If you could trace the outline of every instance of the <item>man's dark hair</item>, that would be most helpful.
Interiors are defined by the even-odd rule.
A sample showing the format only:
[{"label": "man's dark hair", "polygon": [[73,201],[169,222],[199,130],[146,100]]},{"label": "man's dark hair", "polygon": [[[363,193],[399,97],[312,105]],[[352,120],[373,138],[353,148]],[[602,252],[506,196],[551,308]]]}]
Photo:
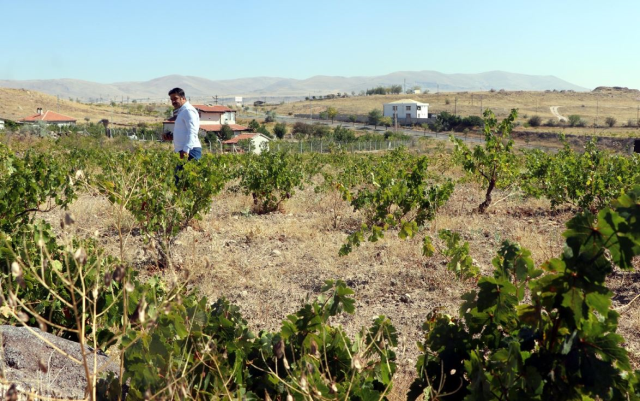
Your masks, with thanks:
[{"label": "man's dark hair", "polygon": [[170,96],[174,94],[176,94],[181,97],[183,98],[187,98],[186,97],[184,90],[180,88],[174,88],[170,90],[168,94]]}]

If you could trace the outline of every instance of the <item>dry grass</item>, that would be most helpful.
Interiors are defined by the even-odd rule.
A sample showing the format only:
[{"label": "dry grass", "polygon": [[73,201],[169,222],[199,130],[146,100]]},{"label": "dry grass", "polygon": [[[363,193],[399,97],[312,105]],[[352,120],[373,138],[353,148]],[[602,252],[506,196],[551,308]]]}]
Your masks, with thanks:
[{"label": "dry grass", "polygon": [[134,125],[138,123],[155,123],[162,122],[161,118],[129,114],[125,108],[118,106],[112,107],[107,104],[85,104],[60,98],[39,92],[21,89],[0,88],[0,117],[16,121],[36,113],[36,109],[40,107],[45,110],[50,110],[65,115],[76,118],[78,124],[85,123],[85,118],[89,118],[91,122],[96,122],[102,119],[107,119],[115,125]]},{"label": "dry grass", "polygon": [[[366,115],[371,109],[381,109],[384,103],[408,98],[429,104],[429,112],[437,114],[444,111],[462,116],[481,115],[483,109],[491,108],[499,118],[505,118],[513,107],[519,110],[519,122],[523,123],[536,114],[542,118],[543,124],[554,117],[550,110],[550,106],[560,106],[559,113],[564,116],[575,114],[581,116],[591,127],[597,118],[598,128],[557,128],[539,127],[535,129],[527,127],[527,130],[551,131],[563,131],[567,133],[609,136],[631,136],[640,137],[640,130],[637,126],[627,129],[626,124],[631,120],[637,125],[640,111],[640,91],[572,92],[557,92],[497,91],[495,92],[446,92],[415,95],[379,95],[287,103],[274,108],[278,114],[299,113],[309,114],[310,107],[315,116],[330,106],[336,107],[340,114]],[[612,128],[604,127],[606,117],[614,117],[618,123]]]},{"label": "dry grass", "polygon": [[[176,252],[179,266],[176,271],[161,272],[167,280],[182,280],[187,272],[189,283],[211,299],[224,296],[239,306],[253,330],[278,330],[282,319],[299,308],[302,303],[316,296],[325,279],[343,279],[356,291],[357,307],[355,316],[345,316],[335,320],[353,334],[358,328],[369,324],[373,318],[381,314],[390,316],[399,333],[398,361],[399,369],[391,399],[403,400],[414,375],[414,367],[418,353],[415,343],[422,340],[421,326],[428,313],[436,308],[450,314],[456,314],[461,294],[475,286],[473,281],[458,281],[446,268],[444,259],[439,255],[428,259],[420,255],[420,238],[402,241],[391,231],[377,244],[366,243],[347,257],[338,257],[338,251],[349,232],[359,224],[360,216],[343,203],[336,203],[333,194],[317,194],[309,186],[286,203],[284,212],[267,215],[250,215],[251,198],[239,194],[225,193],[215,199],[212,211],[193,227],[179,235]],[[471,253],[486,275],[491,272],[491,261],[501,242],[506,239],[519,242],[530,250],[537,265],[561,252],[564,223],[571,215],[570,211],[550,212],[547,202],[509,197],[481,216],[473,211],[481,201],[483,192],[473,184],[458,185],[452,198],[423,233],[435,238],[437,230],[444,228],[459,231],[470,244]],[[102,245],[111,253],[118,255],[118,246],[112,207],[99,196],[84,194],[70,207],[77,220],[77,235],[93,235],[97,231]],[[636,367],[640,359],[640,313],[636,307],[628,309],[620,326]],[[640,289],[640,274],[617,274],[610,282],[616,294],[615,307],[628,302]],[[125,258],[140,269],[143,276],[157,273],[144,252],[141,236],[135,234],[129,238]],[[134,229],[133,220],[127,220],[126,228]],[[53,221],[60,216],[47,216]],[[435,240],[437,249],[443,244]]]}]

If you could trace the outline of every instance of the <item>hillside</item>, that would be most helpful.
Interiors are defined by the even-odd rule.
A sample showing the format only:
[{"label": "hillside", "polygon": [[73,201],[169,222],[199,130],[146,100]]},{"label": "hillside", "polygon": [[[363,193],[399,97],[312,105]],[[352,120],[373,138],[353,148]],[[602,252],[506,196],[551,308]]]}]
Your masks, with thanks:
[{"label": "hillside", "polygon": [[141,122],[150,123],[162,121],[160,118],[140,115],[130,114],[128,109],[119,105],[112,107],[106,104],[96,105],[92,105],[80,103],[73,101],[34,91],[19,89],[0,88],[0,118],[15,120],[19,120],[25,117],[36,113],[36,109],[40,107],[46,110],[51,110],[77,119],[79,123],[84,123],[87,118],[92,122],[96,122],[102,119],[107,119],[111,121],[115,124],[120,124],[133,125]]},{"label": "hillside", "polygon": [[305,79],[298,79],[275,77],[252,77],[224,80],[212,80],[201,77],[171,75],[157,78],[142,82],[125,82],[104,84],[73,79],[31,80],[0,80],[0,87],[34,90],[67,99],[71,98],[87,102],[115,100],[124,101],[136,99],[140,101],[159,101],[165,98],[168,90],[174,87],[182,87],[193,101],[210,102],[213,96],[229,99],[239,95],[248,98],[278,97],[286,98],[335,93],[355,93],[379,86],[401,85],[407,88],[418,87],[431,92],[484,91],[492,89],[539,91],[550,90],[563,90],[586,91],[587,89],[552,76],[536,76],[497,71],[474,74],[445,74],[435,71],[400,71],[384,75],[344,77],[340,76],[316,76]]}]

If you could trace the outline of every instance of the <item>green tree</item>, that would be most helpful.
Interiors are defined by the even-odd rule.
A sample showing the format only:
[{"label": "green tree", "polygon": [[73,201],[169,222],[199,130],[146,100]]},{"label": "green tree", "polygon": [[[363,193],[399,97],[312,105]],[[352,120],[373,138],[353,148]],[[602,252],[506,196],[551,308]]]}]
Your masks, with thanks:
[{"label": "green tree", "polygon": [[402,93],[402,86],[400,85],[391,85],[390,89],[389,87],[389,92],[392,94],[398,94]]},{"label": "green tree", "polygon": [[221,130],[219,136],[222,141],[230,139],[234,136],[234,132],[233,129],[226,123],[222,125]]},{"label": "green tree", "polygon": [[331,106],[329,106],[326,110],[327,115],[331,120],[333,124],[334,120],[338,113],[338,111],[335,107]]},{"label": "green tree", "polygon": [[257,132],[262,134],[270,138],[273,138],[273,136],[271,132],[268,129],[265,124],[261,124],[257,131]]},{"label": "green tree", "polygon": [[334,128],[333,136],[335,141],[342,142],[347,142],[354,141],[355,139],[355,135],[353,131],[353,130],[343,127],[341,126],[343,125],[339,125]]},{"label": "green tree", "polygon": [[485,200],[478,207],[479,213],[484,213],[492,202],[492,191],[496,188],[508,188],[514,183],[518,173],[517,158],[513,151],[513,142],[511,135],[513,124],[517,117],[517,110],[513,109],[508,117],[499,124],[493,112],[488,109],[484,112],[484,126],[485,142],[484,147],[477,145],[472,152],[462,140],[450,136],[455,146],[454,156],[456,161],[463,166],[466,171],[474,176],[486,186]]},{"label": "green tree", "polygon": [[372,109],[368,114],[368,124],[370,125],[374,125],[374,130],[377,129],[377,125],[381,124],[380,123],[380,119],[382,118],[382,114],[380,110],[378,109]]},{"label": "green tree", "polygon": [[273,130],[275,135],[278,139],[283,139],[287,132],[287,128],[285,123],[276,123]]},{"label": "green tree", "polygon": [[252,132],[257,132],[260,126],[260,122],[259,124],[255,119],[252,119],[248,125],[248,126]]},{"label": "green tree", "polygon": [[351,122],[355,127],[355,122],[357,121],[357,117],[354,115],[349,115],[348,120],[349,118],[349,122]]}]

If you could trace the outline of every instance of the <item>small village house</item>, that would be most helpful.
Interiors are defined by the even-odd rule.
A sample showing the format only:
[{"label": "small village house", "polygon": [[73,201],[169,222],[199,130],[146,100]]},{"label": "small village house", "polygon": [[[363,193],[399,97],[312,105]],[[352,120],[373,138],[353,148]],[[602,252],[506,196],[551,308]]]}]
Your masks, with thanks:
[{"label": "small village house", "polygon": [[[227,124],[232,129],[235,136],[249,130],[250,128],[236,124],[236,111],[225,106],[215,105],[192,105],[198,112],[200,120],[200,135],[205,136],[208,132],[219,133],[222,129],[222,125]],[[172,133],[175,125],[174,118],[172,118],[163,122],[163,134]]]},{"label": "small village house", "polygon": [[3,130],[5,127],[5,123],[4,119],[0,118],[0,130]]},{"label": "small village house", "polygon": [[41,108],[37,108],[36,114],[22,118],[19,122],[25,124],[34,124],[41,121],[49,125],[55,125],[60,127],[76,125],[76,120],[75,118],[64,115],[48,110],[46,112]]},{"label": "small village house", "polygon": [[271,139],[260,133],[244,133],[235,136],[228,140],[221,142],[227,151],[236,152],[244,152],[248,149],[243,148],[243,143],[251,145],[249,150],[256,154],[260,154],[263,150],[268,149],[268,143]]},{"label": "small village house", "polygon": [[394,102],[383,104],[383,115],[386,117],[391,117],[395,124],[396,120],[400,124],[411,124],[419,122],[425,122],[419,120],[428,118],[428,111],[429,103],[423,103],[409,99],[402,99]]}]

